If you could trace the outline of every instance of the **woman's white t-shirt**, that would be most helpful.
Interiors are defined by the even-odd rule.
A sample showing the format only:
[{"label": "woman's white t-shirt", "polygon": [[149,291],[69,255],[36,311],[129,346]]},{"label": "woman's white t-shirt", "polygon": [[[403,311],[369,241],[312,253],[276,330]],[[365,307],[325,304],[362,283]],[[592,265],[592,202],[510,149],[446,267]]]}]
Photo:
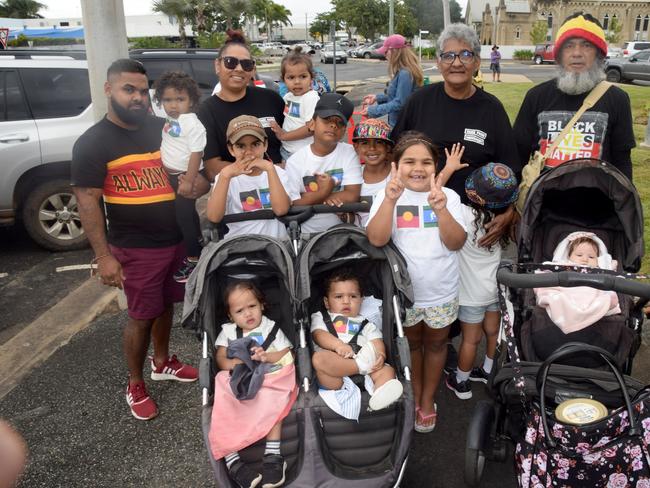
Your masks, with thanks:
[{"label": "woman's white t-shirt", "polygon": [[[441,242],[438,226],[438,220],[427,200],[429,192],[416,192],[406,188],[396,203],[394,211],[391,238],[406,260],[414,292],[414,308],[424,308],[442,305],[451,301],[458,296],[459,271],[458,262],[458,253],[450,250]],[[460,199],[457,193],[447,188],[442,188],[447,198],[447,209],[462,228],[466,229],[462,213]],[[378,192],[375,197],[370,212],[368,222],[372,221],[385,198],[385,192]]]},{"label": "woman's white t-shirt", "polygon": [[[363,181],[361,174],[361,166],[357,155],[352,146],[346,143],[339,142],[334,150],[326,156],[318,156],[313,153],[310,145],[304,147],[292,155],[287,162],[286,168],[290,189],[293,195],[312,192],[317,188],[315,173],[327,173],[336,181],[336,185],[332,193],[333,194],[342,190],[349,185],[361,185]],[[342,223],[336,213],[315,215],[301,225],[302,232],[309,233],[320,232],[328,229],[333,226]]]},{"label": "woman's white t-shirt", "polygon": [[[260,175],[255,176],[245,175],[240,175],[230,179],[226,201],[225,215],[242,213],[266,209],[271,209],[270,193],[267,173],[263,170]],[[283,239],[288,237],[285,225],[274,219],[266,220],[253,220],[226,224],[230,230],[224,237],[228,238],[239,235],[250,234],[263,235]],[[300,197],[290,192],[286,172],[276,164],[275,169],[282,184],[291,201]],[[214,191],[220,175],[218,174],[215,178]]]},{"label": "woman's white t-shirt", "polygon": [[[287,132],[295,130],[305,126],[305,124],[313,118],[315,107],[318,102],[320,97],[315,90],[311,90],[302,95],[297,96],[289,91],[283,98],[285,102],[285,106],[284,113],[285,117],[282,128]],[[285,150],[292,154],[296,152],[303,147],[313,142],[313,136],[305,138],[291,141],[283,141],[282,144]]]},{"label": "woman's white t-shirt", "polygon": [[468,234],[465,244],[459,252],[460,285],[459,304],[466,306],[483,306],[492,304],[498,300],[497,291],[496,273],[501,259],[501,248],[499,243],[494,244],[491,250],[477,244],[478,240],[486,234],[482,226],[477,227],[474,222],[475,216],[473,209],[466,205],[461,205]]}]

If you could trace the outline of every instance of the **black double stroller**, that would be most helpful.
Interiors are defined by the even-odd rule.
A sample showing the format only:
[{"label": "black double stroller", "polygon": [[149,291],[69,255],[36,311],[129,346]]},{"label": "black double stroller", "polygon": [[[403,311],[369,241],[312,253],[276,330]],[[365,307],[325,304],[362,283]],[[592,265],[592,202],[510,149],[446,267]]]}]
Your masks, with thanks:
[{"label": "black double stroller", "polygon": [[[283,332],[293,342],[299,392],[296,401],[282,424],[282,453],[287,463],[285,487],[399,487],[406,465],[414,424],[414,403],[410,380],[410,358],[408,345],[401,325],[400,312],[413,301],[411,287],[404,260],[393,247],[376,248],[369,243],[363,230],[349,225],[341,225],[307,239],[299,234],[299,223],[319,208],[306,211],[294,208],[289,216],[291,241],[282,241],[263,236],[238,236],[208,244],[203,251],[198,266],[187,285],[183,321],[184,326],[195,329],[203,341],[203,352],[200,364],[200,385],[202,389],[202,431],[218,487],[235,486],[228,476],[224,460],[213,459],[208,439],[213,404],[214,380],[217,368],[214,358],[214,343],[222,324],[229,321],[222,305],[224,288],[233,280],[252,280],[266,297],[265,314],[281,325]],[[359,423],[345,419],[332,411],[319,396],[311,359],[310,314],[320,309],[323,277],[339,267],[351,268],[361,279],[364,292],[382,301],[382,329],[388,358],[404,388],[404,393],[398,402],[380,411],[368,412],[369,394],[362,389]],[[263,439],[240,452],[241,460],[259,469],[264,448]],[[353,205],[342,210],[359,211]],[[363,386],[361,377],[352,380]],[[257,217],[272,218],[267,212]],[[319,206],[321,210],[331,211],[329,207]],[[226,216],[227,220],[238,216]]]},{"label": "black double stroller", "polygon": [[[634,185],[614,167],[600,160],[583,159],[568,162],[541,175],[533,185],[527,198],[518,236],[518,263],[502,262],[497,277],[502,294],[501,307],[504,318],[495,364],[487,386],[493,401],[481,401],[476,406],[467,431],[464,478],[469,486],[479,485],[486,462],[509,460],[510,444],[519,442],[526,433],[526,415],[532,404],[549,419],[553,419],[555,406],[570,398],[589,398],[602,403],[610,412],[623,407],[625,400],[643,392],[643,384],[630,377],[632,361],[639,347],[643,317],[642,307],[650,298],[650,285],[635,280],[631,274],[639,270],[644,251],[642,207]],[[606,317],[583,330],[566,334],[552,324],[544,309],[537,306],[532,288],[585,286],[618,292],[621,314]],[[534,273],[543,262],[551,261],[554,249],[561,240],[574,231],[592,232],[602,239],[619,266],[615,273],[595,269],[590,272],[551,266],[543,273]],[[620,383],[603,357],[609,357],[615,368],[624,374]],[[589,482],[576,485],[553,479],[560,486],[597,486]],[[544,395],[540,397],[542,382]]]}]

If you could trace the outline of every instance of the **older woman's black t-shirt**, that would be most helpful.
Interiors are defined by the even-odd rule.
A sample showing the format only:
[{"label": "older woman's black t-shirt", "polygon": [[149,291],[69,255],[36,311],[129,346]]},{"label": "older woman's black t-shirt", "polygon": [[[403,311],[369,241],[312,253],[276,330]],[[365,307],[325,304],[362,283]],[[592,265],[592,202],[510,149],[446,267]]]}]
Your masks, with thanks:
[{"label": "older woman's black t-shirt", "polygon": [[233,102],[224,101],[215,95],[204,101],[199,108],[197,115],[199,119],[206,128],[207,143],[202,157],[206,160],[216,157],[226,161],[235,161],[229,152],[226,143],[226,130],[229,122],[234,118],[241,115],[251,115],[259,118],[265,128],[268,138],[268,155],[275,164],[281,162],[280,148],[281,143],[269,127],[268,122],[272,117],[281,127],[284,121],[284,101],[277,93],[270,89],[254,87],[248,87],[245,96],[240,100]]},{"label": "older woman's black t-shirt", "polygon": [[477,168],[491,162],[497,162],[509,166],[519,177],[521,170],[513,132],[508,117],[502,104],[497,98],[481,89],[477,89],[474,95],[467,99],[460,100],[449,97],[444,90],[444,83],[441,82],[418,89],[409,99],[392,133],[393,140],[397,140],[402,133],[409,130],[414,130],[422,132],[432,139],[440,154],[439,171],[444,165],[446,160],[444,149],[450,150],[454,143],[462,143],[465,147],[463,162],[468,163],[469,167],[456,171],[447,183],[447,187],[458,193],[463,203],[468,203],[464,188],[465,180]]}]

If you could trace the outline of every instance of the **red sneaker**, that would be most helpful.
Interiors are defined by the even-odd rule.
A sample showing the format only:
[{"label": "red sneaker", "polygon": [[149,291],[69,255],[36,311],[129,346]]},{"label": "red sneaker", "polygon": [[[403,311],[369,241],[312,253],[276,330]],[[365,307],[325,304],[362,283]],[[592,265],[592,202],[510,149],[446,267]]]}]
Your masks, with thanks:
[{"label": "red sneaker", "polygon": [[191,366],[184,364],[178,360],[177,356],[173,355],[161,366],[156,366],[153,358],[150,358],[152,368],[151,379],[156,381],[169,380],[174,380],[184,382],[192,382],[198,380],[198,370]]},{"label": "red sneaker", "polygon": [[127,387],[126,400],[131,410],[132,415],[137,419],[142,420],[149,420],[157,416],[159,412],[155,403],[148,393],[144,381],[133,384],[129,383]]}]

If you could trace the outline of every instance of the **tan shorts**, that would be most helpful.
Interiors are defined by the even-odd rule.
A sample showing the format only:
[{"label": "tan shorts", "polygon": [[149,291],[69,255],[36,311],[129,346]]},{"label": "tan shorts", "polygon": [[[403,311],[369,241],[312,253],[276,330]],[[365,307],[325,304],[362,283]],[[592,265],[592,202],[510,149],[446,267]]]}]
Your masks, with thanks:
[{"label": "tan shorts", "polygon": [[450,325],[457,318],[459,309],[458,298],[455,298],[454,300],[438,306],[422,308],[408,308],[406,311],[406,316],[403,327],[411,327],[423,321],[429,327],[433,329],[441,329]]}]

